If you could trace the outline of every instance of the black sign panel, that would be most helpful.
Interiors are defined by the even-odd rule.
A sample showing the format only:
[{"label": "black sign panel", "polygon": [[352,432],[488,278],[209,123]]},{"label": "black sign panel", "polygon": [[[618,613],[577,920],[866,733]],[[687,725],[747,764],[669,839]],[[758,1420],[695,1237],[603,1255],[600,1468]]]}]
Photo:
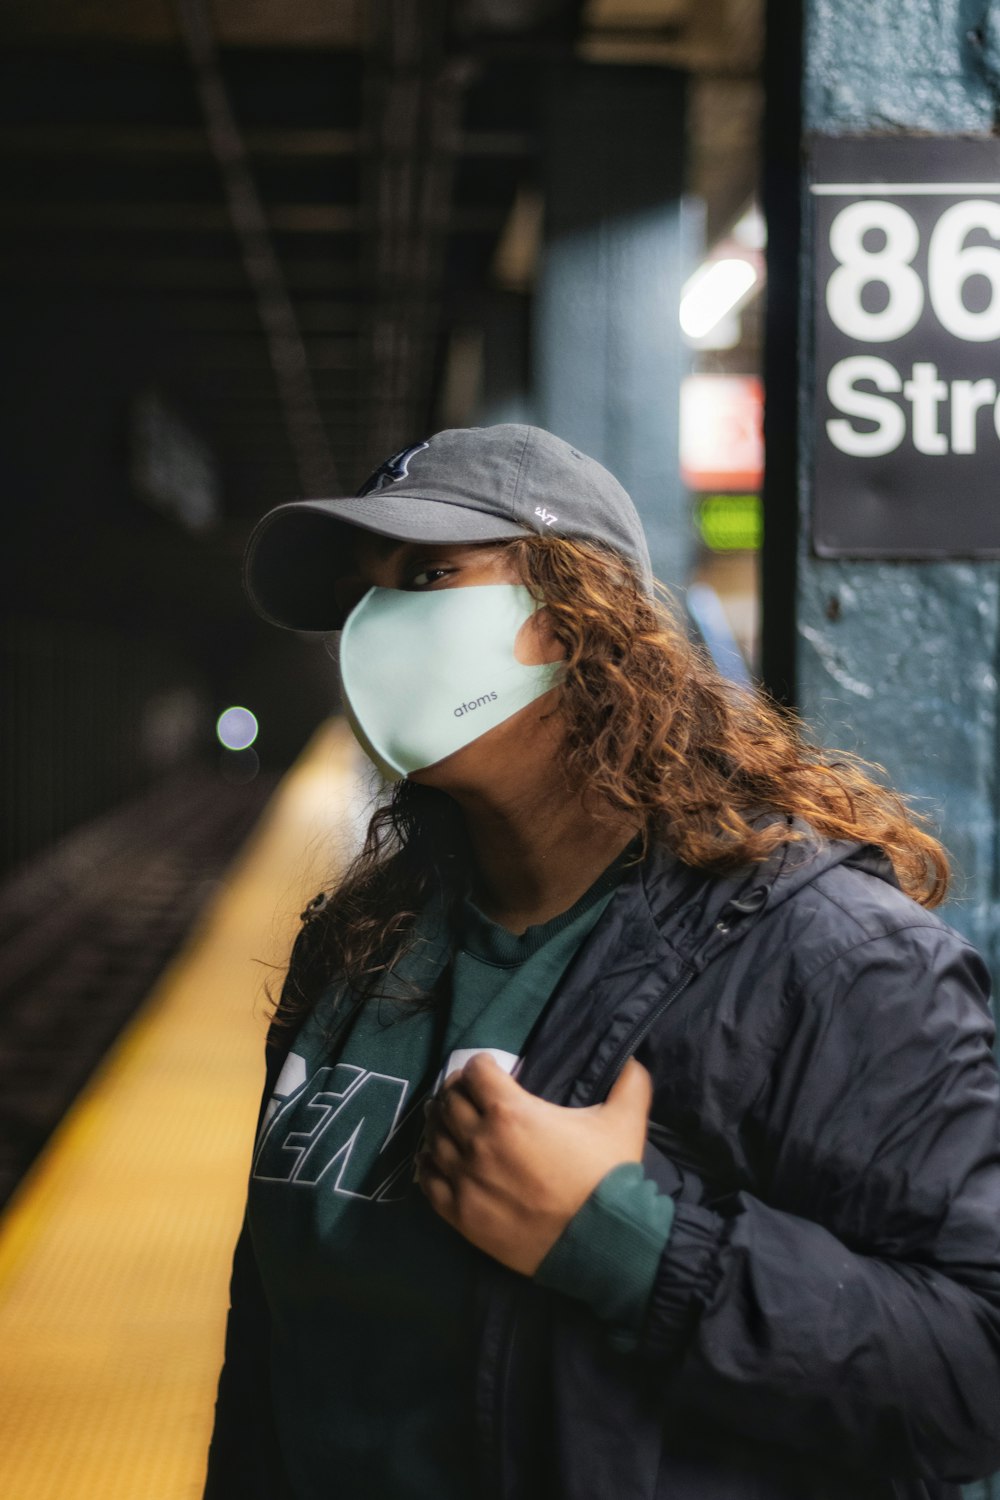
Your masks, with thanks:
[{"label": "black sign panel", "polygon": [[814,230],[816,361],[813,545],[820,556],[905,557],[1000,556],[1000,138],[824,137],[812,140],[810,182]]}]

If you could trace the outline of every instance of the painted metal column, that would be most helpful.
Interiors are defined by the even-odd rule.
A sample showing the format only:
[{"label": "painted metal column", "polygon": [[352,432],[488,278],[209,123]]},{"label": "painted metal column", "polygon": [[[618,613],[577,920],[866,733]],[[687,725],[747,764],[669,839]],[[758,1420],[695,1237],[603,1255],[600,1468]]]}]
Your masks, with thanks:
[{"label": "painted metal column", "polygon": [[[939,823],[945,842],[963,873],[945,917],[970,936],[1000,973],[1000,903],[998,899],[998,648],[1000,644],[1000,566],[994,562],[884,562],[820,559],[810,551],[813,387],[814,367],[809,290],[809,203],[802,183],[805,252],[801,308],[799,403],[799,529],[796,619],[796,696],[799,709],[820,738],[882,763],[896,787],[918,797]],[[993,0],[805,0],[802,68],[804,130],[831,135],[881,133],[992,134],[1000,99],[1000,4]],[[773,4],[770,24],[781,27],[785,7]],[[774,451],[782,435],[771,427],[768,445]],[[780,524],[780,505],[766,524]]]},{"label": "painted metal column", "polygon": [[476,420],[484,425],[508,422],[536,424],[530,392],[530,302],[525,294],[495,289],[485,300],[482,309],[483,353],[481,388]]},{"label": "painted metal column", "polygon": [[578,64],[557,73],[549,80],[544,165],[545,237],[533,321],[535,420],[606,464],[631,493],[646,527],[655,573],[670,585],[685,582],[693,543],[687,501],[679,479],[678,430],[679,388],[685,357],[677,322],[681,286],[691,266],[690,228],[682,207],[684,116],[684,79],[665,70]]}]

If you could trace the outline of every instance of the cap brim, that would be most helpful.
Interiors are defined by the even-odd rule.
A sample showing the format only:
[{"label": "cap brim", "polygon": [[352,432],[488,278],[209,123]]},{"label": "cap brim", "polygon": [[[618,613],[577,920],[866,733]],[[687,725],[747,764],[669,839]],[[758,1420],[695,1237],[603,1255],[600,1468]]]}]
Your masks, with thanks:
[{"label": "cap brim", "polygon": [[306,500],[283,505],[266,514],[251,533],[244,558],[244,587],[256,612],[273,624],[300,631],[327,631],[341,628],[344,614],[337,604],[333,585],[349,566],[351,531],[361,529],[407,542],[475,543],[503,540],[532,533],[518,523],[442,500],[382,492],[366,496],[332,500]]}]

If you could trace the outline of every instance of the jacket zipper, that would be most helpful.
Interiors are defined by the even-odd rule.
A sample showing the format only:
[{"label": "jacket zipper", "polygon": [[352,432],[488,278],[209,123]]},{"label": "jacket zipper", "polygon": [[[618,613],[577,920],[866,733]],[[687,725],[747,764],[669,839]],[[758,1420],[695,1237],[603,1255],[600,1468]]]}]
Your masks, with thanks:
[{"label": "jacket zipper", "polygon": [[614,1081],[627,1058],[632,1055],[662,1015],[679,997],[695,978],[695,971],[689,968],[660,1001],[651,1009],[622,1042],[592,1091],[593,1097],[602,1098]]},{"label": "jacket zipper", "polygon": [[[662,998],[642,1019],[619,1046],[591,1093],[591,1097],[602,1098],[610,1087],[627,1058],[632,1055],[668,1008],[680,997],[701,971],[685,964],[685,972]],[[513,1306],[508,1313],[502,1335],[496,1418],[497,1450],[497,1468],[499,1492],[502,1496],[505,1450],[502,1437],[503,1423],[517,1320],[517,1309]],[[724,909],[715,925],[717,932],[730,934],[730,923],[725,919],[733,912],[743,915],[755,914],[766,901],[766,890],[760,889],[751,892],[747,905],[734,900]],[[722,947],[728,947],[742,936],[742,932],[732,936]]]},{"label": "jacket zipper", "polygon": [[[518,1312],[515,1305],[507,1311],[500,1338],[499,1366],[497,1384],[495,1441],[496,1453],[497,1495],[502,1497],[505,1493],[506,1451],[502,1436],[507,1399]],[[593,1091],[594,1096],[601,1098],[606,1082],[610,1085],[626,1058],[631,1055],[665,1011],[683,992],[695,977],[695,971],[689,969],[633,1030],[617,1050],[612,1060],[605,1069],[598,1084]]]},{"label": "jacket zipper", "polygon": [[517,1305],[512,1303],[507,1312],[501,1334],[501,1354],[499,1364],[497,1390],[498,1394],[497,1405],[496,1447],[497,1459],[497,1494],[502,1500],[506,1495],[506,1448],[501,1436],[502,1430],[502,1414],[508,1409],[508,1390],[518,1317]]},{"label": "jacket zipper", "polygon": [[[662,1015],[692,982],[700,971],[686,965],[686,972],[633,1030],[617,1050],[592,1093],[601,1099],[613,1082],[625,1061],[638,1047]],[[768,892],[766,887],[761,886],[752,890],[747,897],[730,901],[723,909],[714,925],[717,932],[731,936],[712,955],[713,959],[743,936],[743,931],[732,934],[732,919],[757,914],[766,903]]]}]

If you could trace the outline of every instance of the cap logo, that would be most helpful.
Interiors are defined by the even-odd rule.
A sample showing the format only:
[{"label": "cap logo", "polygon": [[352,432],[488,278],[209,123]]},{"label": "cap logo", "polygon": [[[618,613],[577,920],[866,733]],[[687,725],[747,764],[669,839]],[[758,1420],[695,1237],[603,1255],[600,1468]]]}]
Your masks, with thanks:
[{"label": "cap logo", "polygon": [[550,512],[542,506],[535,507],[534,514],[540,518],[547,527],[551,525],[559,519],[555,513]]},{"label": "cap logo", "polygon": [[425,441],[399,451],[379,466],[357,492],[358,498],[380,492],[390,485],[407,477],[410,463],[415,455],[429,447],[429,443]]}]

